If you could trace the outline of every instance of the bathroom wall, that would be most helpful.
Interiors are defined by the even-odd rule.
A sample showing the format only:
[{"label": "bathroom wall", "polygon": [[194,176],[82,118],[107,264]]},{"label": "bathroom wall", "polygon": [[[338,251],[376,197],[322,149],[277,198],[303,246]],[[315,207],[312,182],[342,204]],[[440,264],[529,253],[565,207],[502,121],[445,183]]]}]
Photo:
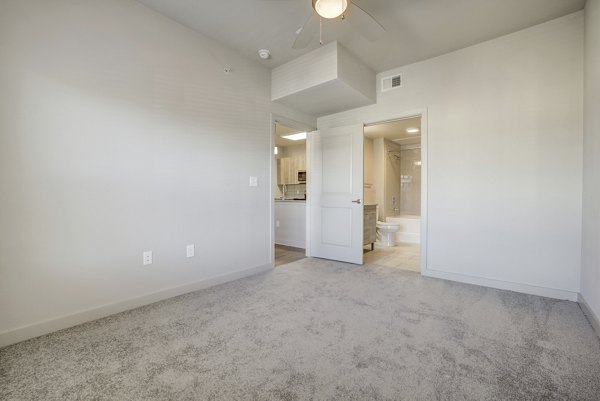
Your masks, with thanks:
[{"label": "bathroom wall", "polygon": [[[402,214],[420,216],[421,185],[421,167],[415,164],[421,161],[419,145],[400,145],[394,142],[380,138],[364,138],[364,196],[366,204],[378,204],[378,219],[384,222],[386,217]],[[410,180],[405,179],[403,184],[402,175],[411,176]],[[394,196],[396,200],[395,207],[392,200]],[[394,151],[399,153],[388,153]]]},{"label": "bathroom wall", "polygon": [[374,146],[373,139],[369,138],[364,138],[364,203],[368,205],[377,204],[376,189],[374,181]]},{"label": "bathroom wall", "polygon": [[398,156],[401,149],[400,145],[394,142],[388,140],[384,140],[384,152],[383,156],[384,164],[384,186],[383,190],[384,194],[384,200],[383,207],[381,211],[381,220],[385,221],[385,217],[399,215],[400,213],[400,207],[401,193],[400,189],[401,163]]},{"label": "bathroom wall", "polygon": [[373,139],[373,172],[374,178],[373,178],[375,190],[375,194],[377,206],[377,217],[378,221],[385,221],[384,207],[385,201],[385,195],[384,191],[385,185],[385,146],[383,138]]},{"label": "bathroom wall", "polygon": [[590,313],[595,316],[591,319],[600,335],[600,171],[600,29],[600,0],[588,0],[585,9],[585,107],[584,130],[583,183],[583,236],[582,259],[581,291],[582,299],[588,307]]},{"label": "bathroom wall", "polygon": [[[0,346],[105,315],[269,268],[272,261],[270,204],[271,112],[314,126],[316,120],[270,102],[270,71],[132,0],[2,0],[0,8],[0,204]],[[154,251],[154,264],[142,266],[142,251]],[[185,258],[186,244],[196,245],[195,258]],[[259,177],[259,187],[248,187],[249,175]],[[229,76],[222,73],[225,66],[233,68]]]},{"label": "bathroom wall", "polygon": [[421,216],[421,152],[420,145],[402,145],[400,153],[400,215]]},{"label": "bathroom wall", "polygon": [[[427,220],[426,274],[434,276],[561,298],[575,299],[580,288],[581,245],[583,102],[583,12],[578,12],[543,24],[434,58],[378,74],[378,79],[399,73],[403,75],[403,87],[378,94],[377,104],[318,118],[318,129],[352,124],[373,123],[425,112],[424,127],[427,134],[428,213]],[[586,243],[590,276],[597,277],[597,258],[592,250],[597,248],[597,223],[590,224]],[[597,146],[587,158],[587,177],[595,177]],[[597,115],[589,105],[593,117],[588,117],[588,140],[595,141]],[[589,200],[597,200],[595,187],[590,183],[586,192]],[[588,219],[596,219],[593,208],[588,206]],[[595,58],[590,58],[587,65],[596,67]],[[586,290],[590,294],[598,289],[595,278],[596,287]],[[594,102],[598,93],[588,95]]]}]

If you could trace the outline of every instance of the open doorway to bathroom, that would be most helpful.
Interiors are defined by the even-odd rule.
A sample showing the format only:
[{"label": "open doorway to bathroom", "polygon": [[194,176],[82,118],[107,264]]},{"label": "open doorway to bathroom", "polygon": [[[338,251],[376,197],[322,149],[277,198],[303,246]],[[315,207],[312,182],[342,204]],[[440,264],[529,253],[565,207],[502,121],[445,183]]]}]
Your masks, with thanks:
[{"label": "open doorway to bathroom", "polygon": [[367,125],[364,130],[364,192],[365,208],[364,259],[366,263],[419,272],[420,266],[421,172],[421,115],[407,118]]},{"label": "open doorway to bathroom", "polygon": [[273,186],[272,190],[274,206],[273,228],[274,236],[274,267],[290,263],[304,258],[306,253],[306,211],[307,187],[306,182],[308,177],[306,163],[307,129],[308,128],[293,122],[275,118],[273,130]]}]

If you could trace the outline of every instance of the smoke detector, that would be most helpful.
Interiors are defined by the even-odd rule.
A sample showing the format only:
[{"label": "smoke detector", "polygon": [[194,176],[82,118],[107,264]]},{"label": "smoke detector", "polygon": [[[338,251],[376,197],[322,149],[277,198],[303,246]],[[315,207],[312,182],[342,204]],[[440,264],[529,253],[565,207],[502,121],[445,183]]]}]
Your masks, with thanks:
[{"label": "smoke detector", "polygon": [[258,52],[259,57],[264,60],[265,60],[269,59],[271,55],[269,50],[265,49],[260,49]]}]

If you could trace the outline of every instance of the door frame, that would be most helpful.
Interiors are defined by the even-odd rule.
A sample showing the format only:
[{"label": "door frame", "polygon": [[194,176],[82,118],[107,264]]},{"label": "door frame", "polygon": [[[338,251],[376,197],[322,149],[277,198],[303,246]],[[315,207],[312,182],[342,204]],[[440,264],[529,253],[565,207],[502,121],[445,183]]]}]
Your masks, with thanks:
[{"label": "door frame", "polygon": [[428,204],[428,127],[427,108],[423,108],[399,113],[363,122],[364,126],[384,123],[414,117],[421,117],[421,207],[420,230],[420,271],[421,275],[426,275],[427,271],[427,262]]},{"label": "door frame", "polygon": [[[307,166],[307,190],[308,188],[308,181],[310,174],[308,165],[309,149],[308,133],[313,132],[315,128],[307,124],[283,116],[275,113],[271,113],[270,130],[271,128],[270,141],[270,148],[269,152],[270,158],[269,168],[270,176],[269,182],[270,210],[270,259],[269,263],[274,267],[275,257],[275,210],[274,187],[277,181],[276,172],[276,158],[274,157],[273,150],[275,145],[276,123],[282,124],[288,127],[307,132],[306,148]],[[307,211],[306,213],[308,217],[308,192],[307,195]],[[305,249],[308,254],[308,242]]]}]

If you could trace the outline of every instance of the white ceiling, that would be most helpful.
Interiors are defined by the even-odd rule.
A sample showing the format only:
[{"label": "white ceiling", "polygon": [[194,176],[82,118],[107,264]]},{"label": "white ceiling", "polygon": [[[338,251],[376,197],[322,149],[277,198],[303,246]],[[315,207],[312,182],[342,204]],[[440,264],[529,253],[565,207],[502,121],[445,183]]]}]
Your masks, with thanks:
[{"label": "white ceiling", "polygon": [[[529,27],[583,9],[586,0],[355,0],[354,2],[375,17],[386,28],[386,35],[375,42],[369,42],[354,30],[347,21],[335,20],[323,20],[325,42],[336,40],[378,72],[430,58]],[[137,0],[159,12],[195,30],[208,36],[248,57],[255,59],[271,69],[319,47],[317,36],[305,50],[293,50],[291,46],[295,39],[295,33],[304,23],[312,11],[311,0]],[[259,59],[257,51],[262,48],[270,49],[272,59],[264,61]]]},{"label": "white ceiling", "polygon": [[294,146],[306,143],[306,140],[295,140],[297,141],[286,139],[281,137],[282,135],[286,135],[294,133],[303,132],[303,131],[289,127],[288,127],[278,122],[275,125],[275,136],[274,141],[276,146]]},{"label": "white ceiling", "polygon": [[394,141],[400,144],[405,144],[420,143],[420,131],[417,133],[409,133],[405,131],[409,128],[416,128],[421,129],[421,116],[413,117],[366,126],[364,129],[364,136],[371,139],[382,138]]}]

